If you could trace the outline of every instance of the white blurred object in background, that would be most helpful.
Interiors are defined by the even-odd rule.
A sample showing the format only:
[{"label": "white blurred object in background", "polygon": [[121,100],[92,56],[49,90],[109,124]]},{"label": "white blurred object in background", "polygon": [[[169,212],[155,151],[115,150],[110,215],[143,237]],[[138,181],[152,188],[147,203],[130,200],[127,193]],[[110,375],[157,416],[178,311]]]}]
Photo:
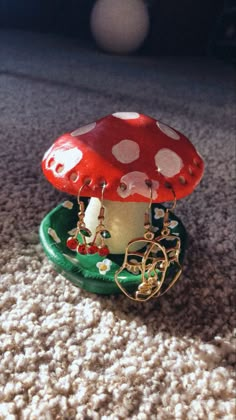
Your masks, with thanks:
[{"label": "white blurred object in background", "polygon": [[149,31],[149,16],[147,6],[143,0],[97,0],[91,12],[90,24],[92,33],[95,40],[99,47],[106,51],[118,54],[126,54],[131,53],[136,50],[141,46]]}]

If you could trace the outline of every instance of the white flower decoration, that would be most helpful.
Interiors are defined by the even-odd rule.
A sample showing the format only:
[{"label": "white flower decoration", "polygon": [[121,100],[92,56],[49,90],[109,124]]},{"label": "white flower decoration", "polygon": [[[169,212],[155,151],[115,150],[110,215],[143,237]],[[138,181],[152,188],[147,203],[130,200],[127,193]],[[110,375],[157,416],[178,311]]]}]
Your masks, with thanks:
[{"label": "white flower decoration", "polygon": [[76,227],[67,232],[70,236],[74,236],[78,230],[78,228]]},{"label": "white flower decoration", "polygon": [[173,229],[178,225],[178,221],[174,220],[172,220],[169,225],[169,227]]},{"label": "white flower decoration", "polygon": [[99,273],[103,275],[105,275],[111,268],[112,261],[108,259],[104,259],[103,261],[97,263],[96,265],[99,270]]},{"label": "white flower decoration", "polygon": [[70,210],[72,209],[74,204],[72,204],[74,203],[68,200],[67,200],[63,202],[62,206]]},{"label": "white flower decoration", "polygon": [[164,210],[157,207],[157,208],[154,209],[154,219],[156,219],[156,220],[164,217],[165,212],[164,211]]}]

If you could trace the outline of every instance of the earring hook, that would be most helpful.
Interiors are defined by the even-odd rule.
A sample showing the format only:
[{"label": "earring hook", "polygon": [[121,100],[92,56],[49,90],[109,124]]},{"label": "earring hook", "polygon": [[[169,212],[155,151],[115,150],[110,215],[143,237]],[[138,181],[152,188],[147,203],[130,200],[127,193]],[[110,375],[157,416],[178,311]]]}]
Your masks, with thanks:
[{"label": "earring hook", "polygon": [[[98,216],[98,225],[96,228],[95,234],[92,245],[93,249],[97,248],[96,249],[99,255],[104,257],[108,255],[110,252],[108,247],[105,243],[105,239],[109,239],[111,236],[110,232],[106,229],[104,224],[105,214],[105,208],[103,204],[104,198],[104,192],[107,185],[105,181],[99,185],[101,185],[101,187],[100,210]],[[96,244],[99,237],[99,245]]]},{"label": "earring hook", "polygon": [[152,231],[151,214],[151,208],[153,199],[152,182],[151,180],[146,180],[145,182],[149,189],[150,195],[149,204],[147,210],[145,211],[144,218],[144,227],[146,231],[144,234],[144,238],[149,240],[154,238],[154,234]]},{"label": "earring hook", "polygon": [[171,211],[175,211],[173,210],[177,207],[176,206],[177,201],[175,192],[172,186],[170,187],[172,188],[170,188],[172,192],[174,199],[173,198],[173,203],[172,207],[167,210]]},{"label": "earring hook", "polygon": [[107,185],[106,181],[105,181],[101,183],[101,197],[100,202],[101,200],[101,206],[103,206],[104,196],[104,192]]},{"label": "earring hook", "polygon": [[145,182],[148,188],[149,188],[150,196],[149,204],[149,208],[150,210],[153,200],[153,194],[152,185],[152,181],[148,179],[145,181]]},{"label": "earring hook", "polygon": [[[81,254],[86,254],[87,252],[87,246],[86,237],[90,237],[91,236],[91,232],[85,225],[84,219],[85,215],[85,206],[84,202],[80,199],[81,192],[84,187],[90,183],[90,180],[86,180],[83,184],[79,189],[77,196],[78,210],[78,216],[77,227],[76,227],[73,235],[68,238],[66,243],[68,248]],[[77,235],[80,233],[82,239],[82,243],[78,242]]]},{"label": "earring hook", "polygon": [[88,186],[90,182],[90,180],[86,180],[79,189],[77,196],[77,201],[79,205],[81,201],[80,199],[81,193],[81,192],[85,186]]},{"label": "earring hook", "polygon": [[175,192],[172,186],[170,185],[168,185],[167,188],[169,188],[172,192],[174,199],[173,198],[173,203],[171,207],[165,209],[165,211],[163,223],[162,235],[168,235],[170,231],[169,230],[168,225],[169,227],[169,214],[170,210],[172,213],[176,207],[176,203],[177,201]]},{"label": "earring hook", "polygon": [[175,207],[176,207],[176,203],[177,201],[175,192],[171,184],[167,183],[165,184],[166,188],[170,189],[173,195],[173,204],[170,208],[166,208],[167,211],[174,211]]}]

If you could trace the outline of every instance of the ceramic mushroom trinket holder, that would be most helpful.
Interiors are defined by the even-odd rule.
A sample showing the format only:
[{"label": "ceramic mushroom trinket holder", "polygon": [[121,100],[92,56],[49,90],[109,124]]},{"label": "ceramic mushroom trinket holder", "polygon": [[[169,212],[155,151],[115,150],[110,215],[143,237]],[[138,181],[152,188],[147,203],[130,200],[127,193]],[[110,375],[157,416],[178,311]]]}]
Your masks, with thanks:
[{"label": "ceramic mushroom trinket holder", "polygon": [[[45,176],[56,188],[76,197],[63,203],[49,213],[41,223],[40,232],[41,241],[48,256],[54,263],[57,269],[76,285],[92,292],[106,294],[117,293],[121,291],[133,300],[144,301],[161,295],[171,288],[180,276],[186,241],[186,232],[182,223],[173,213],[176,201],[192,193],[202,177],[204,167],[203,160],[192,144],[183,134],[167,125],[152,118],[135,112],[117,112],[59,137],[45,154],[41,164]],[[167,202],[172,202],[171,206],[162,206]]]}]

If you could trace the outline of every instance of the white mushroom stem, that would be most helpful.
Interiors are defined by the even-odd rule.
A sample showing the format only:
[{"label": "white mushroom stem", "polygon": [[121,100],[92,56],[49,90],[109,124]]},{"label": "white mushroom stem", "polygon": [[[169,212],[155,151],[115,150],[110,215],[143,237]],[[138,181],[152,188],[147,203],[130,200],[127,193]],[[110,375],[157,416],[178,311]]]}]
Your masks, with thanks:
[{"label": "white mushroom stem", "polygon": [[[148,207],[148,203],[125,202],[117,202],[104,200],[105,214],[104,224],[106,229],[110,231],[111,237],[105,241],[111,253],[116,254],[120,254],[124,253],[128,242],[136,238],[143,237],[144,231],[144,215]],[[85,212],[85,216],[84,220],[86,225],[91,231],[93,235],[92,241],[94,237],[97,225],[99,224],[98,217],[101,206],[101,201],[97,198],[91,198]]]}]

